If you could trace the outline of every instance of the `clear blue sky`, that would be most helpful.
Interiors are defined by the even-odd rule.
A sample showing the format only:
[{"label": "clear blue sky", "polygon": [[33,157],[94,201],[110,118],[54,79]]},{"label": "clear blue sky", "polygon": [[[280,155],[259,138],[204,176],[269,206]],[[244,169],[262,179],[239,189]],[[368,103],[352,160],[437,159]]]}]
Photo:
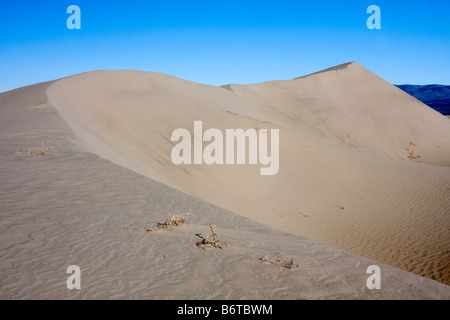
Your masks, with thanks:
[{"label": "clear blue sky", "polygon": [[[26,85],[97,69],[131,69],[160,72],[197,82],[215,85],[234,83],[246,84],[271,80],[291,79],[350,61],[356,61],[394,84],[450,84],[450,0],[411,1],[397,0],[296,1],[232,0],[223,1],[165,0],[90,1],[80,0],[15,0],[0,2],[0,92]],[[74,4],[81,8],[81,30],[70,30],[66,27],[67,7]],[[367,7],[374,4],[381,8],[381,30],[370,30],[366,27]]]}]

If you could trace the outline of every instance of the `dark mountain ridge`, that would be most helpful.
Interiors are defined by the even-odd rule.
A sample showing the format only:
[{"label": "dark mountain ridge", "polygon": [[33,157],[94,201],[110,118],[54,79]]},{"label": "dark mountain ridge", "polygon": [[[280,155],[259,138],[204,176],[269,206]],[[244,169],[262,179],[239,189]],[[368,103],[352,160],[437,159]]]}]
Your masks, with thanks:
[{"label": "dark mountain ridge", "polygon": [[431,84],[429,85],[396,85],[396,86],[417,99],[430,107],[444,115],[450,115],[450,86],[447,85]]}]

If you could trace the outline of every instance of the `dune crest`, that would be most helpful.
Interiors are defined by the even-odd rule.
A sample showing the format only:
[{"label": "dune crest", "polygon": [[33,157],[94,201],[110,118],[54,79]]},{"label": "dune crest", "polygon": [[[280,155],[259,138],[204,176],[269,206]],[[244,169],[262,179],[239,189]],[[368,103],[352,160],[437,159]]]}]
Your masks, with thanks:
[{"label": "dune crest", "polygon": [[[296,234],[450,284],[449,226],[450,198],[450,123],[448,119],[356,63],[350,63],[292,80],[267,82],[250,85],[232,85],[217,87],[195,83],[159,73],[132,71],[93,71],[54,82],[47,90],[48,99],[76,135],[78,146],[103,158],[189,194],[254,220],[290,233]],[[260,176],[258,165],[173,165],[170,155],[174,144],[170,139],[173,131],[181,127],[192,131],[194,122],[200,119],[206,127],[224,131],[231,128],[280,129],[279,172],[273,176]]]}]

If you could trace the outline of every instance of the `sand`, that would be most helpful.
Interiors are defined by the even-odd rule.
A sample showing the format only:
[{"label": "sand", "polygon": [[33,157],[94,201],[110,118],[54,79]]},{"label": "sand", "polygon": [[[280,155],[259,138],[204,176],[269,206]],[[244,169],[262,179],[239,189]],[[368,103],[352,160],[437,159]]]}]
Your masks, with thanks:
[{"label": "sand", "polygon": [[[294,80],[270,82],[252,85],[207,86],[156,73],[132,71],[95,71],[52,82],[35,85],[0,94],[0,171],[2,183],[0,187],[0,299],[48,298],[77,299],[449,299],[449,234],[450,142],[445,138],[450,132],[449,120],[405,94],[355,62],[341,67]],[[201,120],[208,128],[280,128],[280,172],[274,176],[259,176],[259,166],[174,166],[170,161],[171,133],[176,128],[192,128],[193,120]],[[214,225],[219,238],[228,244],[223,249],[209,248],[203,250],[194,244],[200,240],[196,234],[209,235],[209,225]],[[173,214],[187,214],[185,224],[170,231],[145,232]],[[74,263],[82,269],[82,290],[66,289],[66,268]],[[382,290],[368,290],[366,268],[374,263],[382,269]],[[293,260],[300,268],[289,269],[259,261],[263,258]],[[27,155],[28,149],[42,144],[54,147],[45,155]]]}]

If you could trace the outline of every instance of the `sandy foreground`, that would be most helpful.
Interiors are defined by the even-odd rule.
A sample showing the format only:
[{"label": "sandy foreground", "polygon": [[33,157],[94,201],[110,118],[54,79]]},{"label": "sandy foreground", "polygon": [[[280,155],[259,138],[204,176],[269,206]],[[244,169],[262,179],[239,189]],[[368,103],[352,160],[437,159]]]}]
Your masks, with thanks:
[{"label": "sandy foreground", "polygon": [[[270,82],[252,85],[206,86],[161,74],[132,71],[97,71],[18,89],[0,95],[0,299],[361,299],[450,299],[449,211],[450,204],[450,121],[389,84],[358,64],[353,63],[295,80]],[[280,172],[274,176],[259,176],[259,165],[221,166],[194,165],[174,166],[170,159],[172,131],[177,128],[192,129],[194,120],[202,120],[205,128],[280,128]],[[199,237],[210,235],[209,225],[213,225],[219,239],[228,243],[221,249],[196,247]],[[145,232],[174,214],[185,214],[186,223],[171,230]],[[368,290],[366,267],[375,264],[381,267],[381,290]],[[67,290],[68,265],[80,265],[82,290]],[[262,256],[272,260],[292,261],[300,266],[290,269],[261,261]],[[42,149],[46,155],[39,154],[33,147]]]}]

